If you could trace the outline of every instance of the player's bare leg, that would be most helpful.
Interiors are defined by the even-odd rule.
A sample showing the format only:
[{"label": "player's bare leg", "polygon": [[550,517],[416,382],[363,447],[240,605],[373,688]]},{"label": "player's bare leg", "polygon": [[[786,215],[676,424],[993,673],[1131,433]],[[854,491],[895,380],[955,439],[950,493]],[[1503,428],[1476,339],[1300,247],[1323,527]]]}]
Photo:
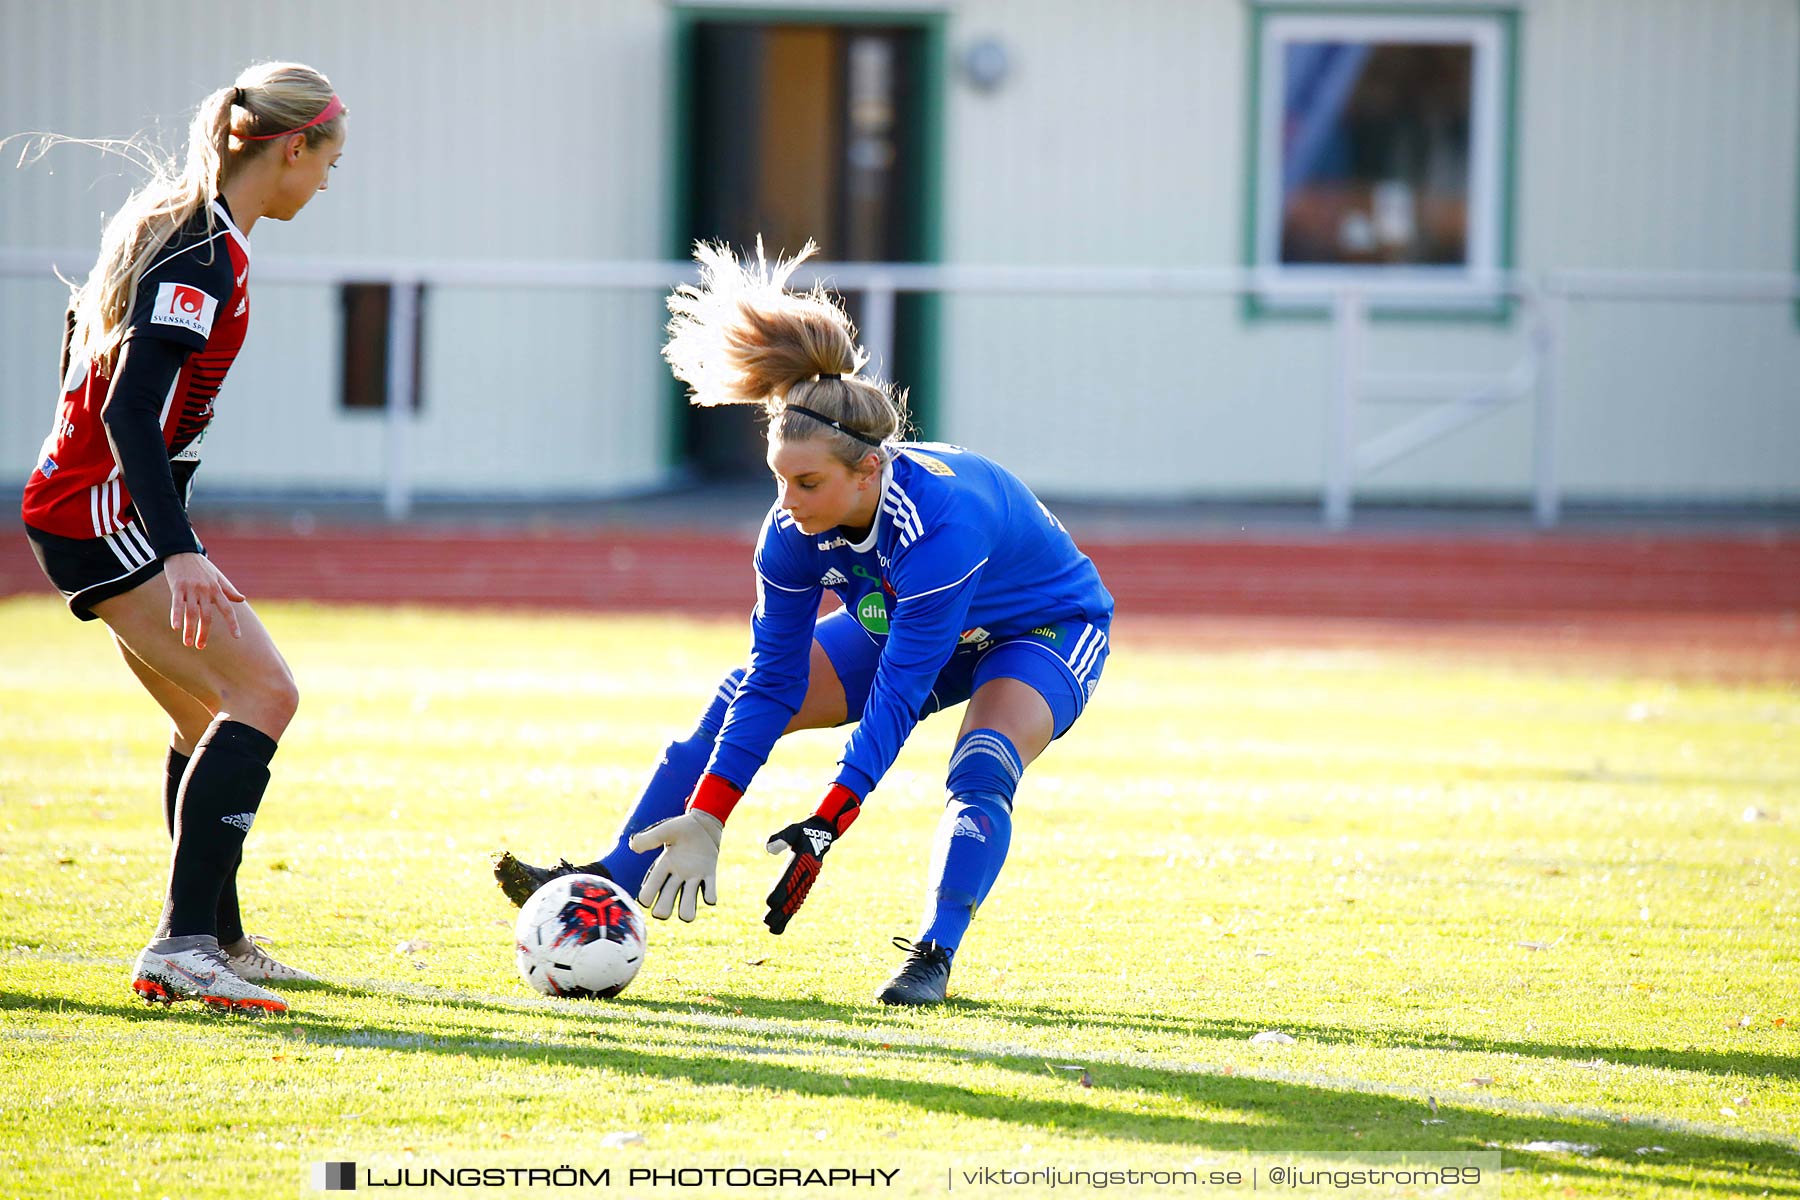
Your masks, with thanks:
[{"label": "player's bare leg", "polygon": [[224,628],[212,627],[203,648],[184,644],[181,632],[170,625],[171,596],[166,578],[159,574],[131,591],[96,603],[92,610],[139,663],[216,716],[246,724],[275,740],[280,738],[297,710],[299,696],[290,670],[256,613],[246,602],[232,605],[241,632],[235,638]]},{"label": "player's bare leg", "polygon": [[[172,839],[176,830],[178,788],[186,766],[217,713],[147,666],[115,633],[114,640],[126,664],[171,720],[171,745],[165,773],[165,821]],[[318,977],[276,959],[258,939],[243,929],[235,878],[242,861],[240,853],[222,886],[216,913],[220,947],[234,971],[248,981],[313,982]]]},{"label": "player's bare leg", "polygon": [[[237,966],[264,978],[300,978],[306,975],[269,959],[237,928],[230,930],[237,963],[219,946],[219,905],[268,780],[268,763],[298,704],[291,673],[256,614],[246,603],[231,605],[236,637],[215,620],[210,629],[190,623],[186,637],[171,626],[172,592],[166,577],[160,574],[131,591],[95,604],[93,612],[110,626],[130,668],[176,724],[176,750],[188,741],[194,756],[182,779],[167,903],[155,937],[134,968],[133,987],[149,999],[193,998],[229,1007],[284,1011],[282,998],[244,980]],[[196,733],[201,713],[209,719]],[[263,958],[273,966],[259,971]]]}]

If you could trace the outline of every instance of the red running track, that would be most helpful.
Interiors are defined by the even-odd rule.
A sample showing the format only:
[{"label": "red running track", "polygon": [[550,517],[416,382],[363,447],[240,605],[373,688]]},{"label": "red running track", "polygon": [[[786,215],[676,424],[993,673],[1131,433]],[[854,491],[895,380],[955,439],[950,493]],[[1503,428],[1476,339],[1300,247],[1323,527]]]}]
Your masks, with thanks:
[{"label": "red running track", "polygon": [[[1617,617],[1723,617],[1772,619],[1790,625],[1800,616],[1800,534],[1720,536],[1635,535],[1371,536],[1176,542],[1084,541],[1125,616],[1345,619],[1402,622],[1602,621]],[[213,560],[253,599],[665,612],[710,615],[746,614],[754,602],[747,540],[712,532],[619,530],[479,532],[373,528],[324,529],[304,535],[285,530],[232,527],[203,533]],[[47,587],[17,530],[0,549],[0,595],[43,592]]]}]

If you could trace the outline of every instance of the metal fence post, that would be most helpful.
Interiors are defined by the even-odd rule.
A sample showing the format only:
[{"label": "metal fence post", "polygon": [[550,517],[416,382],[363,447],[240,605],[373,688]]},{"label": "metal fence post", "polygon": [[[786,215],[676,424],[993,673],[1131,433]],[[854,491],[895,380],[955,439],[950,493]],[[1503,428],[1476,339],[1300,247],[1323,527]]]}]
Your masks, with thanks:
[{"label": "metal fence post", "polygon": [[1557,476],[1557,429],[1562,351],[1568,312],[1568,297],[1560,292],[1539,292],[1539,318],[1534,336],[1538,365],[1533,422],[1534,450],[1533,460],[1534,520],[1539,528],[1552,528],[1559,523],[1561,503],[1560,488]]},{"label": "metal fence post", "polygon": [[890,378],[893,367],[893,349],[896,314],[896,291],[893,280],[885,274],[877,274],[870,279],[863,292],[863,309],[860,333],[862,344],[869,356],[870,367],[877,378]]},{"label": "metal fence post", "polygon": [[385,446],[386,470],[384,509],[388,521],[402,521],[410,515],[412,504],[411,438],[413,421],[414,355],[418,342],[418,282],[412,278],[397,276],[390,280]]},{"label": "metal fence post", "polygon": [[1334,293],[1332,306],[1335,356],[1334,377],[1329,402],[1326,437],[1326,463],[1323,514],[1326,527],[1335,531],[1347,528],[1351,520],[1353,483],[1353,448],[1355,408],[1361,383],[1366,310],[1364,296],[1357,290],[1345,288]]}]

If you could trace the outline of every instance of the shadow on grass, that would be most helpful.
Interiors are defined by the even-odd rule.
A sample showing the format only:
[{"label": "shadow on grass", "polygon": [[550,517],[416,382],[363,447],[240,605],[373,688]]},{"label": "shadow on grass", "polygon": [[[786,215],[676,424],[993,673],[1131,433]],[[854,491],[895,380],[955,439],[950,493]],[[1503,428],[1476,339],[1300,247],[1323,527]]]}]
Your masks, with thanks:
[{"label": "shadow on grass", "polygon": [[1206,1041],[1241,1043],[1272,1027],[1297,1038],[1328,1045],[1481,1054],[1503,1054],[1587,1064],[1599,1059],[1610,1065],[1637,1066],[1715,1074],[1782,1077],[1800,1073],[1800,1057],[1764,1053],[1633,1047],[1594,1044],[1574,1045],[1399,1030],[1384,1030],[1284,1021],[1271,1025],[1230,1018],[1216,1019],[1068,1010],[1051,1006],[955,997],[939,1009],[898,1012],[875,1005],[813,1000],[773,999],[765,995],[713,993],[723,1009],[701,1006],[692,1001],[655,1001],[626,997],[611,1002],[643,1010],[673,1012],[729,1011],[737,1015],[784,1021],[836,1021],[858,1025],[903,1020],[927,1030],[935,1020],[976,1015],[1029,1027],[1054,1027],[1078,1038],[1084,1029],[1110,1032],[1120,1030]]},{"label": "shadow on grass", "polygon": [[[358,1046],[394,1053],[431,1054],[578,1070],[598,1069],[700,1087],[766,1089],[817,1102],[867,1102],[1019,1127],[1172,1149],[1218,1152],[1320,1150],[1467,1152],[1503,1147],[1507,1167],[1594,1181],[1619,1194],[1653,1181],[1685,1186],[1690,1169],[1717,1173],[1724,1178],[1699,1182],[1696,1190],[1715,1194],[1800,1197],[1800,1160],[1783,1144],[1632,1127],[1610,1121],[1440,1106],[1437,1126],[1424,1106],[1406,1098],[1315,1084],[1095,1063],[1090,1088],[1047,1068],[1042,1055],[975,1055],[950,1045],[872,1044],[864,1031],[839,1030],[824,1023],[869,1013],[840,1005],[799,1001],[779,1005],[783,1018],[817,1021],[821,1027],[768,1033],[737,1027],[661,1026],[671,1043],[647,1048],[644,1025],[618,1020],[625,1010],[660,1012],[682,1007],[658,1002],[614,1002],[590,1015],[549,1010],[577,1044],[545,1044],[453,1020],[455,1013],[490,1010],[514,1017],[546,1011],[447,995],[437,1000],[387,992],[397,1003],[430,1005],[434,1029],[388,1027],[300,1012],[244,1025],[317,1046]],[[133,1006],[0,991],[0,1011],[86,1014],[167,1021],[173,1014]],[[947,1066],[1003,1072],[1033,1081],[1058,1080],[1063,1096],[1021,1095],[1022,1087],[914,1079],[901,1072],[921,1060]],[[1594,1157],[1537,1154],[1509,1148],[1535,1141],[1586,1143],[1599,1147]],[[780,1060],[811,1052],[861,1059],[858,1073]],[[182,1025],[212,1025],[231,1019],[196,1011]],[[952,1025],[958,1011],[933,1012],[921,1026]],[[367,996],[369,992],[329,985],[308,991]],[[1639,1159],[1636,1148],[1655,1144],[1669,1153]],[[1160,1101],[1161,1112],[1136,1107],[1143,1097]]]},{"label": "shadow on grass", "polygon": [[[707,1003],[698,999],[652,1000],[627,995],[607,1002],[609,1009],[689,1015],[733,1016],[801,1024],[833,1021],[854,1026],[897,1024],[924,1032],[961,1017],[978,1016],[1031,1028],[1054,1027],[1070,1036],[1064,1052],[1075,1054],[1082,1031],[1129,1031],[1201,1041],[1240,1043],[1273,1026],[1230,1018],[1213,1019],[1071,1010],[1050,1006],[955,997],[936,1009],[894,1010],[871,1003],[853,1004],[813,999],[772,998],[763,994],[714,992]],[[1750,1077],[1785,1077],[1800,1072],[1800,1057],[1764,1053],[1633,1047],[1593,1044],[1574,1045],[1399,1030],[1386,1030],[1283,1021],[1279,1030],[1304,1041],[1363,1048],[1508,1055],[1557,1061],[1644,1067]],[[522,1012],[523,1006],[466,994],[446,993],[436,1002],[509,1013]],[[288,985],[292,989],[365,996],[368,989],[322,982],[310,985]],[[564,1019],[587,1020],[560,1010],[551,1010]],[[393,994],[425,998],[407,988]],[[421,982],[412,987],[435,990]]]},{"label": "shadow on grass", "polygon": [[[1595,1043],[1577,1044],[1493,1038],[1478,1035],[1367,1028],[1289,1021],[1267,1024],[1232,1018],[1186,1017],[1068,1009],[1052,1006],[953,997],[948,1009],[964,1015],[977,1014],[1030,1027],[1053,1026],[1078,1034],[1084,1028],[1131,1031],[1202,1040],[1241,1042],[1274,1027],[1297,1038],[1329,1045],[1479,1054],[1498,1054],[1581,1063],[1601,1060],[1610,1065],[1635,1066],[1713,1074],[1781,1077],[1800,1073],[1800,1056],[1758,1052],[1636,1047]],[[792,1004],[759,996],[720,996],[749,1015],[796,1019]],[[871,1007],[812,1001],[809,1018],[867,1022],[871,1017]],[[677,1002],[666,1005],[674,1010],[689,1007]]]}]

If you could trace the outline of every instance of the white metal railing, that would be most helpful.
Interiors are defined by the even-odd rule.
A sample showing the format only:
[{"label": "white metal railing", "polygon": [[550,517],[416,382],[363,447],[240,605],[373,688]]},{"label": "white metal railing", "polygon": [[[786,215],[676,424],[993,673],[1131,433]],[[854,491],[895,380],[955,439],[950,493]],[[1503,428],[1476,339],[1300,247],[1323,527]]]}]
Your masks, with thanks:
[{"label": "white metal railing", "polygon": [[[1300,284],[1263,269],[1194,267],[1140,268],[824,262],[807,264],[793,277],[801,287],[819,281],[861,297],[861,341],[878,367],[891,360],[897,295],[904,293],[1064,296],[1254,296],[1328,306],[1333,324],[1334,367],[1328,407],[1322,514],[1326,526],[1340,530],[1350,524],[1357,480],[1485,417],[1529,398],[1533,401],[1532,509],[1537,525],[1555,526],[1561,509],[1555,429],[1564,340],[1570,301],[1612,299],[1638,302],[1759,303],[1800,300],[1800,274],[1761,273],[1573,270],[1504,273],[1472,281],[1392,284],[1365,276]],[[410,440],[418,286],[664,290],[697,277],[693,264],[679,261],[521,262],[450,260],[258,258],[258,281],[278,283],[385,283],[391,285],[387,395],[385,509],[391,519],[404,519],[412,504]],[[1369,309],[1382,302],[1416,303],[1518,302],[1525,336],[1518,362],[1498,376],[1368,370]],[[93,252],[0,249],[0,278],[48,276],[60,263],[66,274],[84,269]],[[1366,404],[1396,402],[1430,405],[1408,421],[1358,442],[1358,416]]]}]

